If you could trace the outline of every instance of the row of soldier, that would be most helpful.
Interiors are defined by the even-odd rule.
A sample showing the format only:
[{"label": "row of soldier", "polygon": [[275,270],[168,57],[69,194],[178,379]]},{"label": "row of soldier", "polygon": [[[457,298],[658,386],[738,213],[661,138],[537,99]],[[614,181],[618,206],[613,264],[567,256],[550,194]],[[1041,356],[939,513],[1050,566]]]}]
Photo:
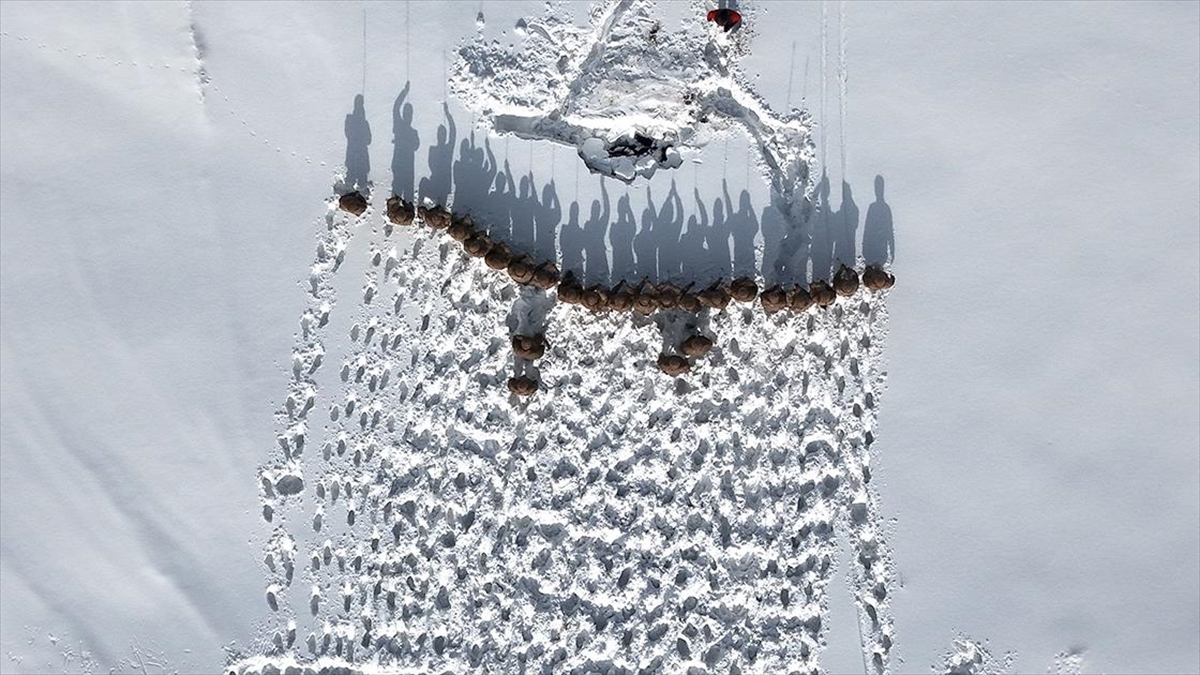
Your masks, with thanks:
[{"label": "row of soldier", "polygon": [[[576,304],[595,312],[633,312],[646,315],[662,310],[677,310],[696,314],[703,309],[724,310],[731,302],[752,303],[757,299],[767,314],[785,311],[801,313],[814,306],[824,308],[833,304],[838,296],[847,297],[854,295],[861,285],[872,291],[882,291],[894,285],[894,276],[877,265],[868,265],[861,276],[853,269],[843,263],[830,282],[818,279],[807,285],[774,285],[761,291],[754,279],[747,277],[716,281],[699,290],[692,284],[680,287],[670,281],[654,282],[647,278],[635,285],[620,281],[614,286],[584,285],[570,269],[563,275],[554,261],[537,261],[527,253],[515,251],[508,243],[494,240],[467,215],[453,214],[441,205],[416,205],[394,194],[387,202],[386,216],[393,225],[408,226],[419,220],[432,229],[444,231],[461,245],[468,256],[482,259],[488,268],[506,272],[514,282],[546,290],[557,287],[557,299],[568,304]],[[657,359],[657,365],[665,374],[677,376],[689,371],[692,359],[702,357],[713,346],[710,338],[697,334],[688,337],[678,348],[685,356],[664,353]],[[512,349],[518,358],[531,362],[541,359],[548,347],[544,335],[512,336]],[[367,199],[357,191],[340,197],[339,207],[358,216],[367,210]],[[509,379],[509,388],[514,394],[529,395],[538,389],[536,378],[517,376]]]}]

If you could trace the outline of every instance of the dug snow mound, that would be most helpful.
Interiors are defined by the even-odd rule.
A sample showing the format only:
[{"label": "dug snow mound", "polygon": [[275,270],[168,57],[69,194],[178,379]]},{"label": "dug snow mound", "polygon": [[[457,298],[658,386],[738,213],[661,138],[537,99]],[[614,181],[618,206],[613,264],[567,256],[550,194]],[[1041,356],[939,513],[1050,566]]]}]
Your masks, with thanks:
[{"label": "dug snow mound", "polygon": [[552,13],[520,24],[521,44],[511,49],[480,38],[460,49],[450,84],[452,92],[497,132],[532,140],[546,140],[574,147],[591,171],[628,182],[679,166],[685,153],[696,153],[732,127],[741,126],[756,144],[762,169],[787,216],[807,200],[814,149],[809,116],[798,109],[779,116],[742,82],[732,61],[734,37],[697,18],[684,22],[678,31],[668,31],[653,14],[654,4],[646,0],[621,0],[600,6],[591,15],[590,25],[582,28]]}]

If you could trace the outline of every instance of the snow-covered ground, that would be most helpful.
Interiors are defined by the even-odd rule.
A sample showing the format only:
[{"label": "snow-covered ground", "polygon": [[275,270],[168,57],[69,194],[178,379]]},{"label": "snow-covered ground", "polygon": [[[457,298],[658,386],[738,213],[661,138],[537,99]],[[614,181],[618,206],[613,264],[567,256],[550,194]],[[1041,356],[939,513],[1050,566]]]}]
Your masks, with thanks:
[{"label": "snow-covered ground", "polygon": [[[662,571],[679,596],[657,596],[640,576],[608,593],[601,577],[623,572],[555,559],[556,526],[601,528],[605,493],[588,491],[589,467],[641,472],[632,482],[696,492],[707,470],[720,486],[722,447],[815,449],[807,467],[747,469],[737,480],[799,491],[814,471],[818,509],[854,511],[846,469],[867,458],[837,444],[838,429],[871,434],[869,505],[886,542],[889,669],[913,673],[981,660],[986,670],[1192,673],[1200,668],[1200,113],[1200,12],[1195,4],[743,3],[745,28],[721,37],[693,3],[659,3],[618,26],[620,67],[584,70],[603,81],[609,72],[661,73],[654,87],[597,88],[583,77],[582,128],[592,129],[646,90],[665,99],[704,74],[673,48],[716,43],[754,104],[810,132],[814,221],[841,233],[857,223],[863,256],[874,256],[885,206],[893,218],[898,283],[885,299],[863,296],[813,320],[715,315],[707,326],[719,345],[681,391],[645,363],[658,352],[653,322],[589,320],[582,308],[550,308],[543,381],[562,385],[533,397],[532,428],[567,439],[611,423],[655,452],[613,436],[583,457],[484,451],[468,463],[437,439],[508,433],[530,411],[510,403],[502,381],[440,372],[438,358],[478,356],[477,372],[506,376],[509,361],[485,348],[513,322],[537,317],[536,298],[515,295],[476,262],[445,295],[435,282],[463,263],[450,248],[443,264],[431,235],[384,231],[383,199],[391,187],[444,195],[494,223],[500,212],[532,219],[531,248],[578,250],[591,268],[597,223],[648,224],[657,235],[606,254],[606,273],[690,278],[744,265],[745,232],[761,228],[758,269],[787,236],[753,124],[701,127],[678,166],[630,184],[592,177],[571,148],[494,134],[456,54],[507,53],[548,16],[544,3],[161,3],[63,4],[0,2],[0,672],[213,672],[232,660],[284,651],[302,659],[342,608],[341,584],[358,576],[338,568],[334,548],[368,547],[387,500],[359,499],[356,525],[331,486],[373,480],[382,460],[448,472],[420,516],[457,519],[459,563],[428,566],[431,583],[470,593],[485,581],[453,577],[492,530],[463,524],[470,499],[501,499],[500,515],[537,523],[543,579],[573,578],[589,606],[630,607],[632,627],[652,631],[655,596],[676,616],[690,597],[719,597]],[[757,669],[769,668],[771,645],[833,672],[859,672],[884,633],[861,635],[854,592],[858,529],[804,513],[816,534],[793,553],[819,585],[813,603],[740,598],[757,621],[777,610],[822,618],[768,644]],[[432,434],[356,467],[350,454],[323,459],[323,445],[345,432],[364,447],[388,440],[345,414],[349,393]],[[457,488],[451,462],[555,473],[579,482],[579,503],[516,484]],[[342,366],[408,361],[362,347],[372,317],[404,355],[433,351],[437,359],[400,367],[376,400]],[[326,210],[336,176],[348,173],[374,183],[373,211],[359,221]],[[321,335],[324,365],[309,383],[293,374],[293,348],[307,349],[301,314],[333,308]],[[667,668],[705,664],[704,631],[731,625],[716,614],[666,643]],[[746,395],[717,428],[692,422],[653,431],[655,415],[700,409],[732,391]],[[664,244],[693,223],[730,229],[728,259]],[[310,383],[317,394],[303,452],[289,464],[276,436],[295,427],[285,397],[302,404]],[[571,664],[621,649],[620,634],[591,620],[585,638],[566,632]],[[265,496],[259,478],[290,466],[307,480],[299,497]],[[638,60],[629,42],[644,19],[668,61]],[[388,314],[394,296],[439,307],[431,337],[418,329],[423,307]],[[459,150],[495,155],[490,191]],[[510,551],[494,569],[499,585],[520,577],[525,558]],[[455,414],[456,403],[512,412],[481,424]],[[590,3],[556,9],[586,37]],[[294,584],[282,578],[285,535],[298,544]],[[739,523],[712,497],[736,538],[771,523]],[[427,614],[405,629],[435,635],[447,625]],[[854,339],[827,370],[821,351],[840,344],[841,330]],[[879,402],[859,423],[852,406],[869,390]],[[652,513],[658,506],[609,496],[610,505]],[[721,665],[746,655],[741,648],[712,653]],[[348,615],[361,639],[363,598]],[[681,459],[702,469],[680,476],[668,467]],[[769,501],[751,516],[792,513]],[[413,393],[423,375],[441,398]],[[312,585],[324,586],[316,617],[310,610]],[[651,657],[657,648],[638,635],[635,650]],[[546,49],[520,55],[533,71]],[[338,242],[345,243],[345,263],[332,273]],[[832,205],[820,209],[824,170]],[[825,410],[800,428],[786,420]],[[496,170],[512,179],[495,195]],[[414,258],[414,236],[431,242]],[[312,526],[318,505],[329,525]],[[814,634],[814,654],[797,656]]]}]

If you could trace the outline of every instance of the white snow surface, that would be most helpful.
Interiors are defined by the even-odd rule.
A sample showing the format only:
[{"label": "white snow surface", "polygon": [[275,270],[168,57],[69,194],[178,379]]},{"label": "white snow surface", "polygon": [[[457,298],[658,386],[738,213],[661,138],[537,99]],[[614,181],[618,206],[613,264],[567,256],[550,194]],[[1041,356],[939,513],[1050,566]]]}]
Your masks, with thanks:
[{"label": "white snow surface", "polygon": [[[0,17],[0,672],[199,672],[307,665],[460,670],[533,645],[566,666],[612,665],[783,672],[783,665],[860,673],[875,652],[892,672],[1196,672],[1200,661],[1200,103],[1200,12],[1194,4],[742,3],[745,29],[721,36],[694,4],[391,3],[3,3]],[[562,107],[559,94],[483,106],[455,60],[471,47],[499,57],[549,34],[560,41],[594,38],[589,21],[617,6],[660,21],[664,44],[718,44],[750,102],[813,138],[800,157],[812,220],[793,216],[748,124],[697,130],[681,164],[625,184],[590,176],[573,148],[488,131],[498,117]],[[536,253],[578,247],[587,274],[684,279],[757,270],[767,282],[795,280],[848,249],[875,257],[883,206],[894,219],[896,287],[882,298],[861,293],[825,313],[769,317],[734,306],[698,322],[718,346],[678,385],[649,364],[686,318],[600,319],[509,284],[428,231],[385,228],[381,207],[389,189],[448,198]],[[552,350],[539,365],[544,391],[519,404],[506,393],[509,332],[544,323]],[[329,207],[336,177],[372,181],[372,210],[356,220]],[[629,109],[619,87],[574,120],[591,129]],[[669,102],[689,77],[648,61],[667,83],[656,99]],[[686,235],[711,229],[731,246],[723,257]],[[651,230],[622,258],[617,224]],[[864,609],[879,583],[886,591],[875,630]],[[798,225],[818,243],[795,251],[786,243]],[[881,563],[864,572],[860,553],[877,542]],[[659,105],[636,119],[672,122]],[[611,242],[593,235],[611,221]]]}]

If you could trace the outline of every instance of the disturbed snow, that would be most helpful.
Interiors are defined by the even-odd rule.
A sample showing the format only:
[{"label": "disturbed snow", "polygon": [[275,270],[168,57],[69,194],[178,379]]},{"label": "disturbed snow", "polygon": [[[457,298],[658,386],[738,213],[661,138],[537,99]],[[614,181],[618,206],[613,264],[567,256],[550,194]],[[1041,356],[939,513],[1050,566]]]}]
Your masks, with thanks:
[{"label": "disturbed snow", "polygon": [[664,29],[659,8],[646,0],[618,0],[597,5],[590,14],[590,26],[580,29],[550,7],[544,18],[521,22],[517,27],[525,38],[517,49],[479,39],[461,48],[451,82],[452,92],[498,132],[533,140],[547,140],[575,147],[589,169],[627,182],[682,165],[682,152],[694,154],[732,126],[738,126],[752,138],[779,209],[795,223],[806,214],[811,187],[809,171],[815,156],[809,115],[796,109],[779,116],[742,82],[735,59],[746,43],[742,30],[728,35],[698,18],[705,16],[699,3],[694,3],[676,31]]},{"label": "disturbed snow", "polygon": [[[874,673],[887,671],[893,631],[888,605],[892,572],[874,496],[867,487],[877,408],[885,380],[881,357],[887,318],[883,297],[861,291],[826,310],[768,316],[751,304],[693,315],[672,311],[643,316],[596,314],[556,301],[555,293],[516,286],[425,227],[403,237],[379,216],[383,195],[375,194],[372,209],[358,219],[328,206],[310,276],[310,304],[301,317],[287,399],[279,415],[278,459],[260,473],[264,518],[278,525],[263,554],[269,577],[264,600],[280,617],[267,654],[234,665],[248,673],[297,664],[375,669],[601,672],[817,672],[827,624],[827,589],[836,565],[837,533],[848,533],[865,662]],[[777,207],[797,229],[808,219],[813,142],[804,113],[777,116],[742,86],[730,65],[738,40],[695,21],[678,33],[662,30],[647,2],[622,0],[599,7],[582,30],[549,14],[524,24],[522,54],[477,41],[462,48],[451,89],[496,132],[572,145],[592,171],[630,181],[679,164],[680,152],[696,151],[735,123],[754,140]],[[327,358],[329,316],[339,304],[335,277],[352,251],[365,252],[366,274],[349,331],[352,353]],[[657,357],[697,331],[713,339],[715,347],[686,377],[667,378],[653,366]],[[545,333],[551,348],[536,365],[512,357],[509,335]],[[542,390],[526,400],[509,395],[504,382],[513,374],[535,376]],[[486,223],[491,231],[511,232],[510,223]],[[351,240],[370,230],[366,251]]]},{"label": "disturbed snow", "polygon": [[[553,294],[516,286],[426,229],[401,249],[373,210],[357,219],[330,209],[314,266],[311,307],[303,313],[287,403],[280,413],[279,463],[263,472],[264,513],[281,521],[264,554],[271,577],[266,600],[282,616],[274,640],[280,653],[434,670],[484,667],[632,672],[644,669],[770,672],[816,671],[823,640],[827,588],[835,565],[836,530],[848,530],[854,548],[853,579],[868,658],[884,671],[892,640],[888,606],[890,570],[873,495],[867,487],[876,412],[885,377],[880,361],[887,317],[882,298],[861,292],[824,311],[770,316],[744,305],[695,316],[667,312],[648,317],[592,314],[577,306],[556,303]],[[335,303],[331,282],[356,231],[371,228],[375,240],[368,250],[367,276],[351,335],[355,352],[326,363],[322,325]],[[545,331],[552,348],[539,363],[542,391],[525,401],[509,395],[503,383],[517,365],[507,345],[509,333]],[[714,337],[715,349],[688,376],[669,379],[652,366],[659,352],[688,329]],[[317,406],[317,371],[325,364],[341,370],[333,405]],[[240,667],[255,671],[265,661],[249,660]],[[308,441],[321,416],[326,430]]]}]

